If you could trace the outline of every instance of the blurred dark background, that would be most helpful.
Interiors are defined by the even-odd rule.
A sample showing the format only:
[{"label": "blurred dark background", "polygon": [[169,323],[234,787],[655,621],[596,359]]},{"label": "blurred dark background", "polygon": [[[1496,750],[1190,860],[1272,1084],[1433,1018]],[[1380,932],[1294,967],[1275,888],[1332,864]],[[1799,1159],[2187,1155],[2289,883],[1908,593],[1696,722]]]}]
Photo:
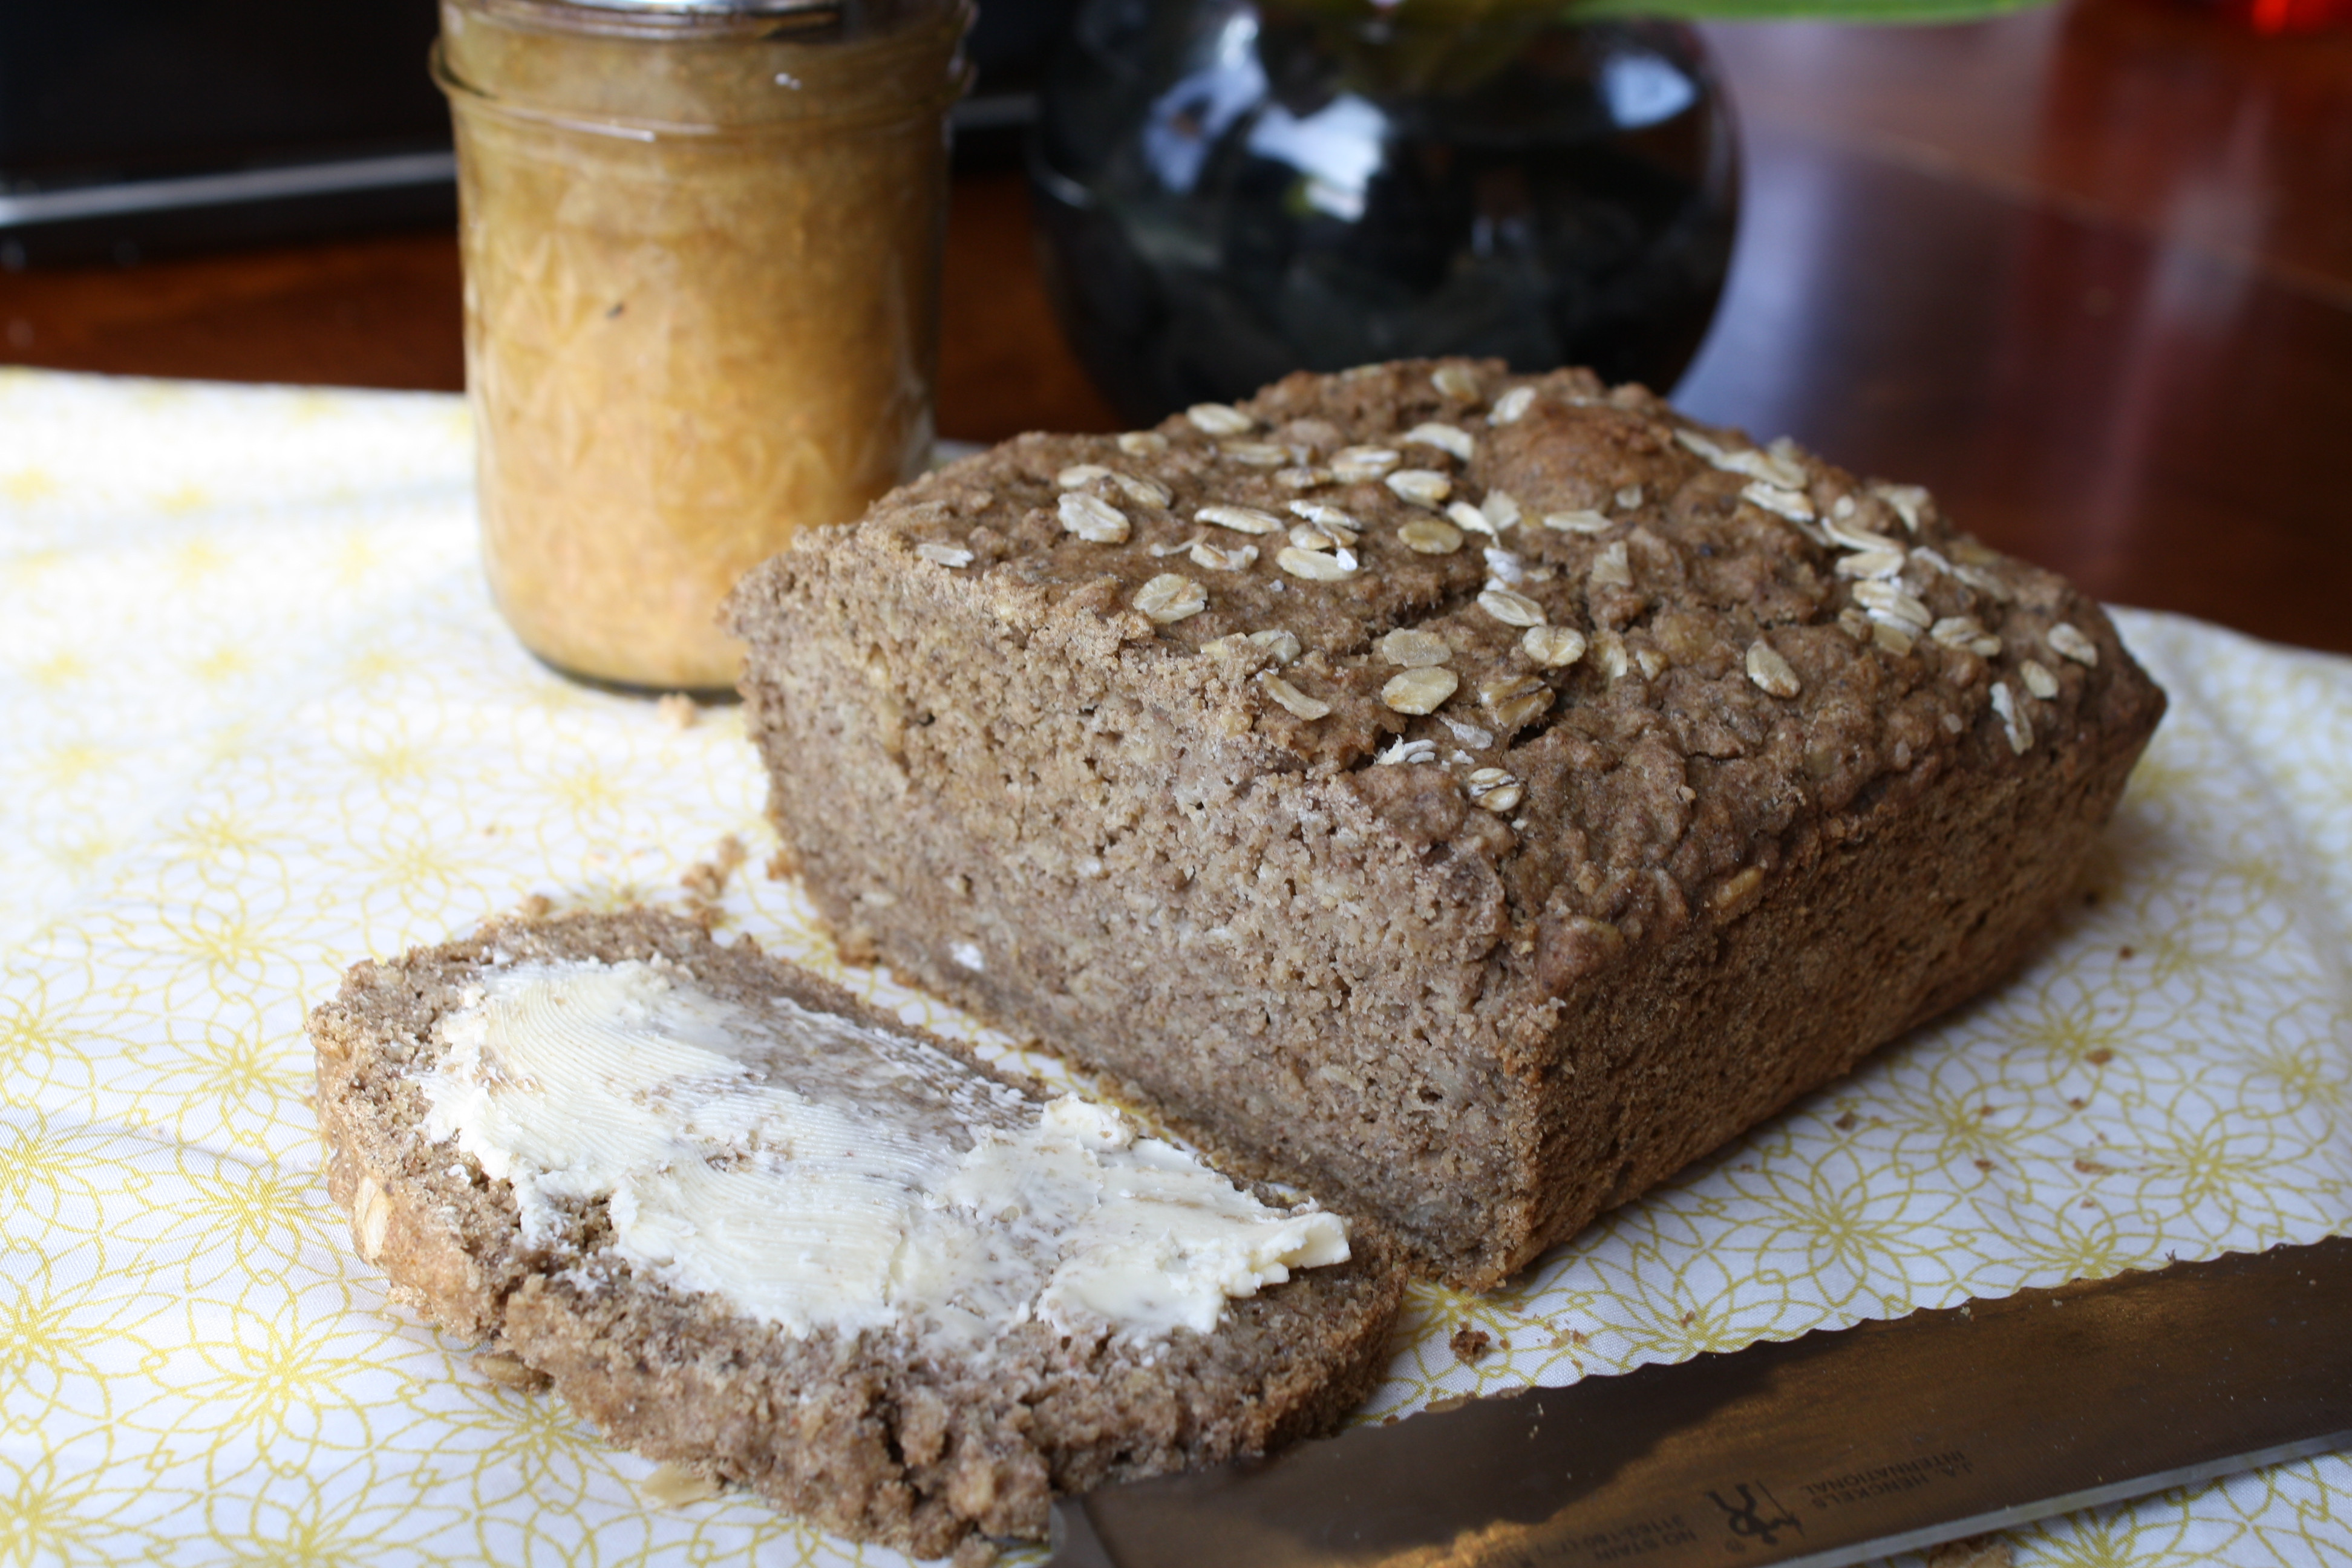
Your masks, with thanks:
[{"label": "blurred dark background", "polygon": [[106,5],[10,3],[0,6],[0,264],[21,267],[334,233],[360,227],[454,222],[455,199],[446,110],[422,67],[436,26],[434,0],[116,0]]},{"label": "blurred dark background", "polygon": [[[1722,312],[1674,395],[1700,417],[1797,437],[1853,468],[1933,486],[1958,519],[1993,543],[2068,572],[2108,599],[2180,610],[2285,641],[2352,651],[2352,525],[2341,457],[2352,422],[2352,43],[2340,0],[2067,0],[1979,23],[1925,27],[1764,24],[1702,28],[1740,124],[1745,199]],[[422,66],[432,21],[425,0],[121,0],[109,5],[0,0],[0,363],[93,372],[446,390],[462,387],[461,288],[446,175],[387,160],[446,157],[444,121]],[[945,436],[992,441],[1024,429],[1119,427],[1054,324],[1033,243],[1029,190],[1014,161],[1038,53],[1062,7],[982,0],[982,93],[964,108],[949,228],[939,406]],[[386,185],[39,224],[22,221],[34,197],[102,199],[110,186],[372,164]]]},{"label": "blurred dark background", "polygon": [[[435,0],[0,0],[0,268],[74,265],[385,229],[452,225],[457,211],[447,110],[424,68],[437,26]],[[1015,164],[1045,61],[1066,25],[1075,0],[989,0],[966,47],[979,72],[975,91],[956,110],[959,169]]]}]

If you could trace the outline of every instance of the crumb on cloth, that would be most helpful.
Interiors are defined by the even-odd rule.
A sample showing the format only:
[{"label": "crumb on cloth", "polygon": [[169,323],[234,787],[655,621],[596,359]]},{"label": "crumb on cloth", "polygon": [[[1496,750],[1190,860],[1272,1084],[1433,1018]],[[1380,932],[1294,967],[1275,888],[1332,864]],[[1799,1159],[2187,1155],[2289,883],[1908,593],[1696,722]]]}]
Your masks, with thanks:
[{"label": "crumb on cloth", "polygon": [[477,1354],[473,1359],[473,1366],[486,1379],[495,1384],[521,1392],[535,1393],[551,1386],[551,1380],[547,1373],[529,1364],[511,1352],[501,1351],[491,1351]]},{"label": "crumb on cloth", "polygon": [[1996,1535],[1987,1534],[1964,1539],[1928,1548],[1924,1555],[1925,1568],[2013,1568],[2015,1561],[2013,1549],[2008,1542]]},{"label": "crumb on cloth", "polygon": [[715,1480],[697,1468],[663,1461],[651,1473],[635,1484],[634,1490],[649,1505],[661,1508],[678,1508],[718,1496],[722,1489]]},{"label": "crumb on cloth", "polygon": [[729,834],[720,838],[708,858],[690,866],[681,878],[681,884],[698,899],[715,901],[723,896],[728,883],[748,858],[747,850],[737,835]]}]

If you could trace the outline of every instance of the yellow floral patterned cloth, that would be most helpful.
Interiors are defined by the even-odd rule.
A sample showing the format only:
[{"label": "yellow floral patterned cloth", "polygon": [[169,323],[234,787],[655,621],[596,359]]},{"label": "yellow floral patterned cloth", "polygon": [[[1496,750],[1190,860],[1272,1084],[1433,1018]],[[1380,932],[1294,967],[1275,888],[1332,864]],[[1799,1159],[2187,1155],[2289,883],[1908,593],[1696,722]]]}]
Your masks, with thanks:
[{"label": "yellow floral patterned cloth", "polygon": [[[682,899],[679,878],[730,834],[764,858],[761,778],[732,710],[682,726],[650,702],[577,688],[534,665],[504,632],[476,568],[468,428],[459,402],[438,397],[167,384],[0,372],[0,1563],[896,1563],[731,1497],[662,1509],[634,1489],[652,1467],[605,1447],[551,1398],[506,1392],[400,1309],[354,1255],[320,1184],[302,1017],[353,960],[440,940],[536,893],[565,908]],[[2175,617],[2124,613],[2124,633],[2175,701],[2076,908],[2027,971],[1599,1226],[1491,1298],[1419,1289],[1371,1418],[1460,1391],[1559,1382],[2049,1282],[2352,1231],[2352,662],[2266,647]],[[2006,1538],[2023,1563],[2292,1563],[2352,1560],[2352,1460],[2338,1454],[2037,1525]],[[939,1030],[971,1032],[946,1008],[836,962],[793,886],[746,872],[725,897],[730,924]],[[1465,1324],[1494,1342],[1474,1367],[1448,1347]]]}]

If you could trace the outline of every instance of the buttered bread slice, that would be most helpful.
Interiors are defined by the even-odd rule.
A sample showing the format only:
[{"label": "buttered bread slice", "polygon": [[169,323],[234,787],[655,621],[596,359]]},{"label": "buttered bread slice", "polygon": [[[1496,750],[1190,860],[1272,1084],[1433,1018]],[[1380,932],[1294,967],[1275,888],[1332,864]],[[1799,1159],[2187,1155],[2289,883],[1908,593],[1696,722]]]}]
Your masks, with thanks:
[{"label": "buttered bread slice", "polygon": [[1011,1082],[814,978],[673,916],[639,912],[495,924],[469,939],[356,969],[311,1021],[331,1192],[351,1214],[355,1242],[406,1300],[448,1331],[499,1342],[619,1442],[761,1494],[834,1530],[935,1555],[975,1537],[1042,1536],[1051,1494],[1248,1453],[1327,1426],[1370,1390],[1398,1301],[1380,1241],[1314,1205],[1270,1204],[1103,1107]]}]

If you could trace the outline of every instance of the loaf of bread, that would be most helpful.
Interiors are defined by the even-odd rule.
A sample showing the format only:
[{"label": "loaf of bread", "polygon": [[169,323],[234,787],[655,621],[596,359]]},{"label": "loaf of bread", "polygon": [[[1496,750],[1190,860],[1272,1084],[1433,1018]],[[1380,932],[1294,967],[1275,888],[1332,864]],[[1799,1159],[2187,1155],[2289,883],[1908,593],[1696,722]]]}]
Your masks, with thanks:
[{"label": "loaf of bread", "polygon": [[1326,1426],[1363,1398],[1381,1371],[1402,1280],[1377,1236],[1321,1211],[1264,1204],[1166,1144],[1132,1137],[1116,1114],[1010,1084],[814,978],[673,916],[640,912],[492,924],[473,938],[353,969],[338,997],[310,1016],[331,1192],[351,1215],[356,1245],[428,1319],[551,1378],[556,1390],[618,1442],[766,1497],[831,1529],[929,1555],[1045,1531],[1050,1494],[1245,1454]]},{"label": "loaf of bread", "polygon": [[733,601],[749,723],[771,778],[770,811],[845,953],[876,955],[916,982],[1103,1073],[1238,1168],[1292,1181],[1393,1226],[1423,1269],[1480,1289],[2014,966],[2063,899],[2164,705],[2096,605],[2055,576],[1976,543],[1916,488],[1864,481],[1794,447],[1693,423],[1641,388],[1453,360],[1288,377],[1240,406],[1211,405],[1118,437],[1027,436],[902,487],[856,525],[812,533],[744,579]]}]

